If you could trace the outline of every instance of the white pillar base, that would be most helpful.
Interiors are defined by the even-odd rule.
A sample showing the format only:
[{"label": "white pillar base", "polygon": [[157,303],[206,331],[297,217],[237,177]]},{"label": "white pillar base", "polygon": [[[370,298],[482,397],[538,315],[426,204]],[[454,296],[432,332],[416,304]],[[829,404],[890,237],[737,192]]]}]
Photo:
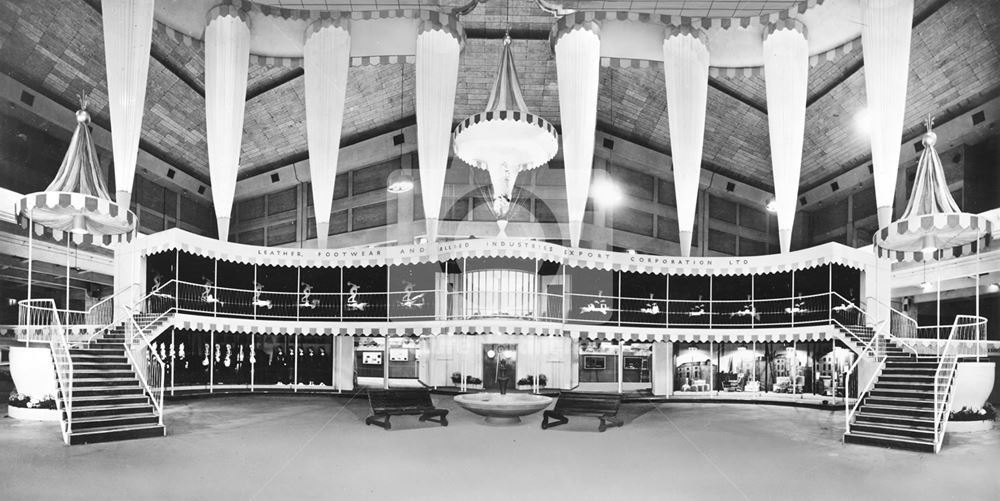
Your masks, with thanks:
[{"label": "white pillar base", "polygon": [[680,239],[681,255],[683,257],[690,257],[691,248],[693,235],[692,231],[680,231],[679,234]]},{"label": "white pillar base", "polygon": [[225,242],[228,241],[230,222],[231,218],[227,217],[217,217],[218,235],[218,239]]},{"label": "white pillar base", "polygon": [[891,206],[877,207],[878,222],[879,228],[883,228],[889,225],[892,221],[892,216],[893,210]]},{"label": "white pillar base", "polygon": [[790,252],[790,248],[792,233],[792,229],[779,229],[779,235],[780,249],[781,253],[786,253]]},{"label": "white pillar base", "polygon": [[317,230],[317,248],[323,249],[328,247],[329,221],[320,222],[318,221],[316,222]]}]

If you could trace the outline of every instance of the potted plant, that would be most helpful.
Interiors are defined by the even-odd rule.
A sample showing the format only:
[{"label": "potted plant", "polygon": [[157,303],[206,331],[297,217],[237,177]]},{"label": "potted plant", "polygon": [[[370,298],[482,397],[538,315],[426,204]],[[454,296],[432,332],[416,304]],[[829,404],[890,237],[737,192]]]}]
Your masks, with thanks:
[{"label": "potted plant", "polygon": [[460,372],[453,372],[451,376],[451,380],[455,386],[459,386],[461,384],[462,380],[462,376]]},{"label": "potted plant", "polygon": [[53,395],[46,395],[42,397],[32,397],[15,391],[11,391],[8,400],[8,416],[17,419],[44,421],[59,421],[59,416],[55,400]]},{"label": "potted plant", "polygon": [[997,414],[996,410],[993,405],[989,403],[985,403],[982,407],[977,409],[966,407],[950,413],[947,428],[947,432],[954,433],[965,433],[970,432],[985,431],[993,429]]}]

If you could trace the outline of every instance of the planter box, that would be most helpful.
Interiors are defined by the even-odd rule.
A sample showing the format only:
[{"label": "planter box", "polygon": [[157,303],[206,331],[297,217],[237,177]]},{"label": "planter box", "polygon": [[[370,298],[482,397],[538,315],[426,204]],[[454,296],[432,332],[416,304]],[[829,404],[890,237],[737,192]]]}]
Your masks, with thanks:
[{"label": "planter box", "polygon": [[60,412],[56,409],[45,409],[27,408],[8,406],[8,417],[16,419],[34,421],[51,421],[58,422],[60,419]]},{"label": "planter box", "polygon": [[968,433],[988,431],[994,428],[995,421],[991,420],[984,420],[982,421],[949,421],[946,428],[946,433]]}]

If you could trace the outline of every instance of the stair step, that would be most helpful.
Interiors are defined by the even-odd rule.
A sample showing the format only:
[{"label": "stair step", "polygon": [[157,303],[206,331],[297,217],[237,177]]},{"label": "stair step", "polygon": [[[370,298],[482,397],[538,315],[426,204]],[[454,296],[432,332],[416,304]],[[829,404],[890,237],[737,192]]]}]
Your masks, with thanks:
[{"label": "stair step", "polygon": [[935,445],[933,441],[876,433],[852,431],[844,434],[844,442],[856,444],[881,446],[890,448],[911,450],[923,452],[935,452]]},{"label": "stair step", "polygon": [[74,376],[73,384],[75,391],[82,388],[101,387],[110,387],[134,385],[138,384],[139,380],[133,375],[130,377],[91,377],[83,378]]},{"label": "stair step", "polygon": [[877,396],[868,396],[863,403],[863,405],[873,404],[878,405],[901,406],[933,408],[934,404],[933,399],[912,399],[899,397]]},{"label": "stair step", "polygon": [[903,391],[907,390],[918,391],[934,391],[934,385],[933,380],[921,381],[903,381],[885,380],[885,378],[879,378],[875,385],[875,389],[899,390]]},{"label": "stair step", "polygon": [[78,396],[82,397],[91,396],[103,396],[120,395],[143,394],[144,390],[136,381],[134,386],[103,386],[73,387],[73,395],[75,399]]},{"label": "stair step", "polygon": [[80,361],[74,360],[74,370],[80,372],[90,372],[121,371],[132,372],[131,365],[127,361],[123,363],[109,362],[102,362]]},{"label": "stair step", "polygon": [[78,368],[76,364],[74,364],[74,377],[82,379],[91,378],[114,378],[127,377],[135,373],[129,368],[116,368],[112,369],[102,368],[90,368],[88,365],[87,368]]},{"label": "stair step", "polygon": [[135,426],[125,426],[119,427],[115,426],[89,429],[85,431],[71,433],[69,437],[71,445],[103,442],[141,438],[160,437],[165,435],[165,429],[162,425],[154,424],[155,425]]},{"label": "stair step", "polygon": [[879,388],[877,384],[875,388],[869,394],[874,397],[895,397],[912,399],[927,400],[925,399],[933,400],[935,395],[933,389],[925,391],[922,391],[910,389],[901,389]]},{"label": "stair step", "polygon": [[902,406],[878,404],[867,404],[867,403],[859,409],[859,413],[866,412],[878,413],[882,414],[900,416],[918,417],[924,419],[933,419],[934,413],[933,406],[925,408],[909,406]]},{"label": "stair step", "polygon": [[867,410],[861,410],[855,415],[855,423],[876,423],[888,425],[908,426],[918,428],[928,428],[933,430],[934,422],[930,417],[924,418],[912,416],[871,412]]},{"label": "stair step", "polygon": [[74,402],[73,413],[74,419],[87,417],[135,414],[150,412],[152,408],[147,399],[142,402],[112,405],[99,405],[85,406],[81,407],[78,403]]},{"label": "stair step", "polygon": [[158,417],[149,409],[147,413],[104,416],[77,417],[75,414],[72,423],[72,428],[74,432],[98,428],[130,426],[155,424],[158,423]]},{"label": "stair step", "polygon": [[138,404],[149,405],[149,400],[145,393],[140,394],[108,395],[107,396],[99,395],[89,395],[77,396],[75,393],[72,402],[74,413],[77,409],[115,405],[127,405]]},{"label": "stair step", "polygon": [[873,433],[919,439],[933,441],[934,435],[933,426],[929,429],[921,427],[876,423],[860,423],[856,422],[850,426],[853,433],[855,431],[860,432]]}]

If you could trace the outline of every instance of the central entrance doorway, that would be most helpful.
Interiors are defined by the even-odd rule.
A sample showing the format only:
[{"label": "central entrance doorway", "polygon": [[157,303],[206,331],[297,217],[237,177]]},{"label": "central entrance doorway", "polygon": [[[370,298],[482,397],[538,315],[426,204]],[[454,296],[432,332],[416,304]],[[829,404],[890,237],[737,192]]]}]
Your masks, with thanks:
[{"label": "central entrance doorway", "polygon": [[483,383],[485,391],[499,391],[499,378],[504,376],[508,378],[507,385],[507,390],[514,390],[516,383],[517,344],[484,344],[482,353],[483,369]]}]

